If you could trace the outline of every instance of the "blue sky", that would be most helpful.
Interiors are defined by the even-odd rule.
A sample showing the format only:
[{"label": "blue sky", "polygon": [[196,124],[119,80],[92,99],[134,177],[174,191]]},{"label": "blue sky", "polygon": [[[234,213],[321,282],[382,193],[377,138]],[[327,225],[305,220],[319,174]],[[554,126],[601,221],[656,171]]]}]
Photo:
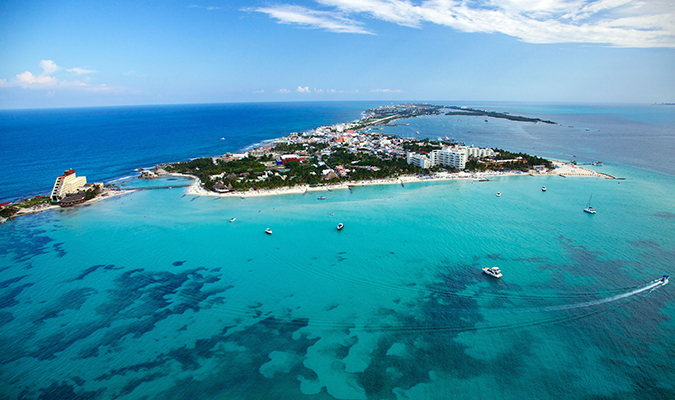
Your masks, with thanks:
[{"label": "blue sky", "polygon": [[12,1],[0,2],[0,108],[28,108],[149,104],[278,101],[411,100],[577,102],[675,102],[675,0],[483,0],[471,1],[437,0],[384,0],[230,1],[226,0],[190,1]]}]

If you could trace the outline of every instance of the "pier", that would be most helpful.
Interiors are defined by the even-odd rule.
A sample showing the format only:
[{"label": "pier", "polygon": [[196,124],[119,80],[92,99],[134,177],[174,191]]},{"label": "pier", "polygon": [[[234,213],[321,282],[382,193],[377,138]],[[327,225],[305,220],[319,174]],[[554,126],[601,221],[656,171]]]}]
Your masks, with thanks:
[{"label": "pier", "polygon": [[188,187],[192,185],[192,183],[188,183],[190,184],[182,184],[170,185],[158,186],[136,187],[129,187],[121,188],[124,190],[144,190],[163,189],[167,189],[183,187]]}]

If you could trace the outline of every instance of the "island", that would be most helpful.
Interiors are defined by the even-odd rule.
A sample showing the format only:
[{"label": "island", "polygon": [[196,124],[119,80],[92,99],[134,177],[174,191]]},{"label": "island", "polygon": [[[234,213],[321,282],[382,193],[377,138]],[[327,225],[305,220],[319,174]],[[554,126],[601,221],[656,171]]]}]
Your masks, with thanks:
[{"label": "island", "polygon": [[445,107],[454,111],[447,112],[446,115],[453,116],[482,116],[496,118],[507,119],[512,121],[527,122],[538,123],[538,122],[550,124],[555,124],[557,123],[549,120],[543,120],[539,118],[532,118],[512,115],[508,113],[502,113],[465,107],[452,106]]},{"label": "island", "polygon": [[[486,182],[490,176],[524,174],[535,175],[548,174],[602,177],[616,179],[611,176],[580,167],[574,163],[554,161],[523,153],[516,153],[501,149],[482,148],[457,142],[447,137],[436,140],[400,137],[379,132],[378,126],[395,126],[397,120],[436,115],[468,115],[501,118],[521,122],[538,122],[555,124],[555,122],[465,107],[437,105],[425,103],[407,103],[367,109],[358,121],[318,127],[307,132],[294,133],[240,153],[227,153],[222,156],[197,158],[187,161],[157,165],[150,170],[139,169],[140,179],[153,179],[164,176],[176,175],[194,178],[194,183],[188,187],[188,193],[202,195],[241,196],[301,193],[313,190],[351,189],[362,185],[400,183],[433,179],[472,179]],[[57,178],[51,195],[26,198],[14,203],[0,203],[0,223],[12,217],[60,207],[70,207],[143,188],[123,190],[115,185],[87,184],[85,177],[77,177],[71,168]]]},{"label": "island", "polygon": [[[206,195],[259,195],[353,187],[368,184],[395,183],[414,180],[471,178],[483,181],[490,175],[521,174],[544,174],[609,176],[566,163],[558,163],[539,157],[523,153],[515,153],[500,149],[483,148],[456,142],[449,138],[435,140],[400,137],[375,131],[377,126],[391,124],[395,120],[442,114],[450,107],[421,103],[410,103],[373,108],[366,111],[359,121],[319,127],[304,133],[295,133],[241,153],[227,153],[221,156],[197,158],[192,160],[156,166],[150,175],[175,174],[197,178],[190,193]],[[567,165],[567,170],[553,171]],[[520,121],[524,117],[508,116]]]}]

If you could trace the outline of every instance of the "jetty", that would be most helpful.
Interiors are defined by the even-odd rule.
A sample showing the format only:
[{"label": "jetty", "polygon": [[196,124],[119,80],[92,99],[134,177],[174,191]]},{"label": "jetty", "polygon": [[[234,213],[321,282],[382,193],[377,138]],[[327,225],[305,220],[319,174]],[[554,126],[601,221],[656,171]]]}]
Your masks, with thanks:
[{"label": "jetty", "polygon": [[137,187],[133,187],[125,188],[128,190],[144,190],[165,189],[169,189],[181,187],[188,187],[192,185],[191,183],[187,184],[179,184],[171,185],[157,186]]}]

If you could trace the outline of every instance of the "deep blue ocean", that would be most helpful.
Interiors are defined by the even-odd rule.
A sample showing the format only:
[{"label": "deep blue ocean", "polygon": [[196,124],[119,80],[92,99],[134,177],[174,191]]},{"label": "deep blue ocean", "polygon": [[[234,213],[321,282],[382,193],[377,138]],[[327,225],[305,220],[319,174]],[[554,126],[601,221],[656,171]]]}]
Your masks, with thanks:
[{"label": "deep blue ocean", "polygon": [[[588,167],[626,180],[526,175],[491,178],[489,182],[462,180],[367,186],[322,192],[326,200],[303,194],[241,198],[197,197],[178,189],[133,192],[80,207],[18,217],[0,225],[0,399],[675,399],[675,284],[662,285],[656,280],[675,271],[675,107],[652,105],[477,103],[442,102],[553,120],[555,125],[441,115],[407,120],[376,130],[411,137],[439,137],[586,164],[599,159],[605,165]],[[383,102],[237,104],[0,111],[1,148],[0,202],[49,191],[56,176],[71,167],[90,181],[124,180],[133,187],[136,168],[239,150],[296,131],[359,119],[363,110]],[[499,281],[480,272],[483,266],[498,266],[504,275]],[[582,212],[592,193],[595,216]],[[156,182],[173,185],[183,180],[171,177]]]},{"label": "deep blue ocean", "polygon": [[257,103],[116,107],[35,110],[0,110],[0,130],[2,138],[0,149],[0,165],[5,172],[0,179],[0,201],[8,201],[27,196],[50,192],[56,177],[69,168],[74,168],[77,174],[86,176],[89,182],[109,181],[134,174],[137,168],[151,167],[162,162],[172,162],[242,150],[263,141],[288,135],[292,132],[303,132],[321,125],[358,120],[363,110],[379,104],[363,102],[343,103]]}]

